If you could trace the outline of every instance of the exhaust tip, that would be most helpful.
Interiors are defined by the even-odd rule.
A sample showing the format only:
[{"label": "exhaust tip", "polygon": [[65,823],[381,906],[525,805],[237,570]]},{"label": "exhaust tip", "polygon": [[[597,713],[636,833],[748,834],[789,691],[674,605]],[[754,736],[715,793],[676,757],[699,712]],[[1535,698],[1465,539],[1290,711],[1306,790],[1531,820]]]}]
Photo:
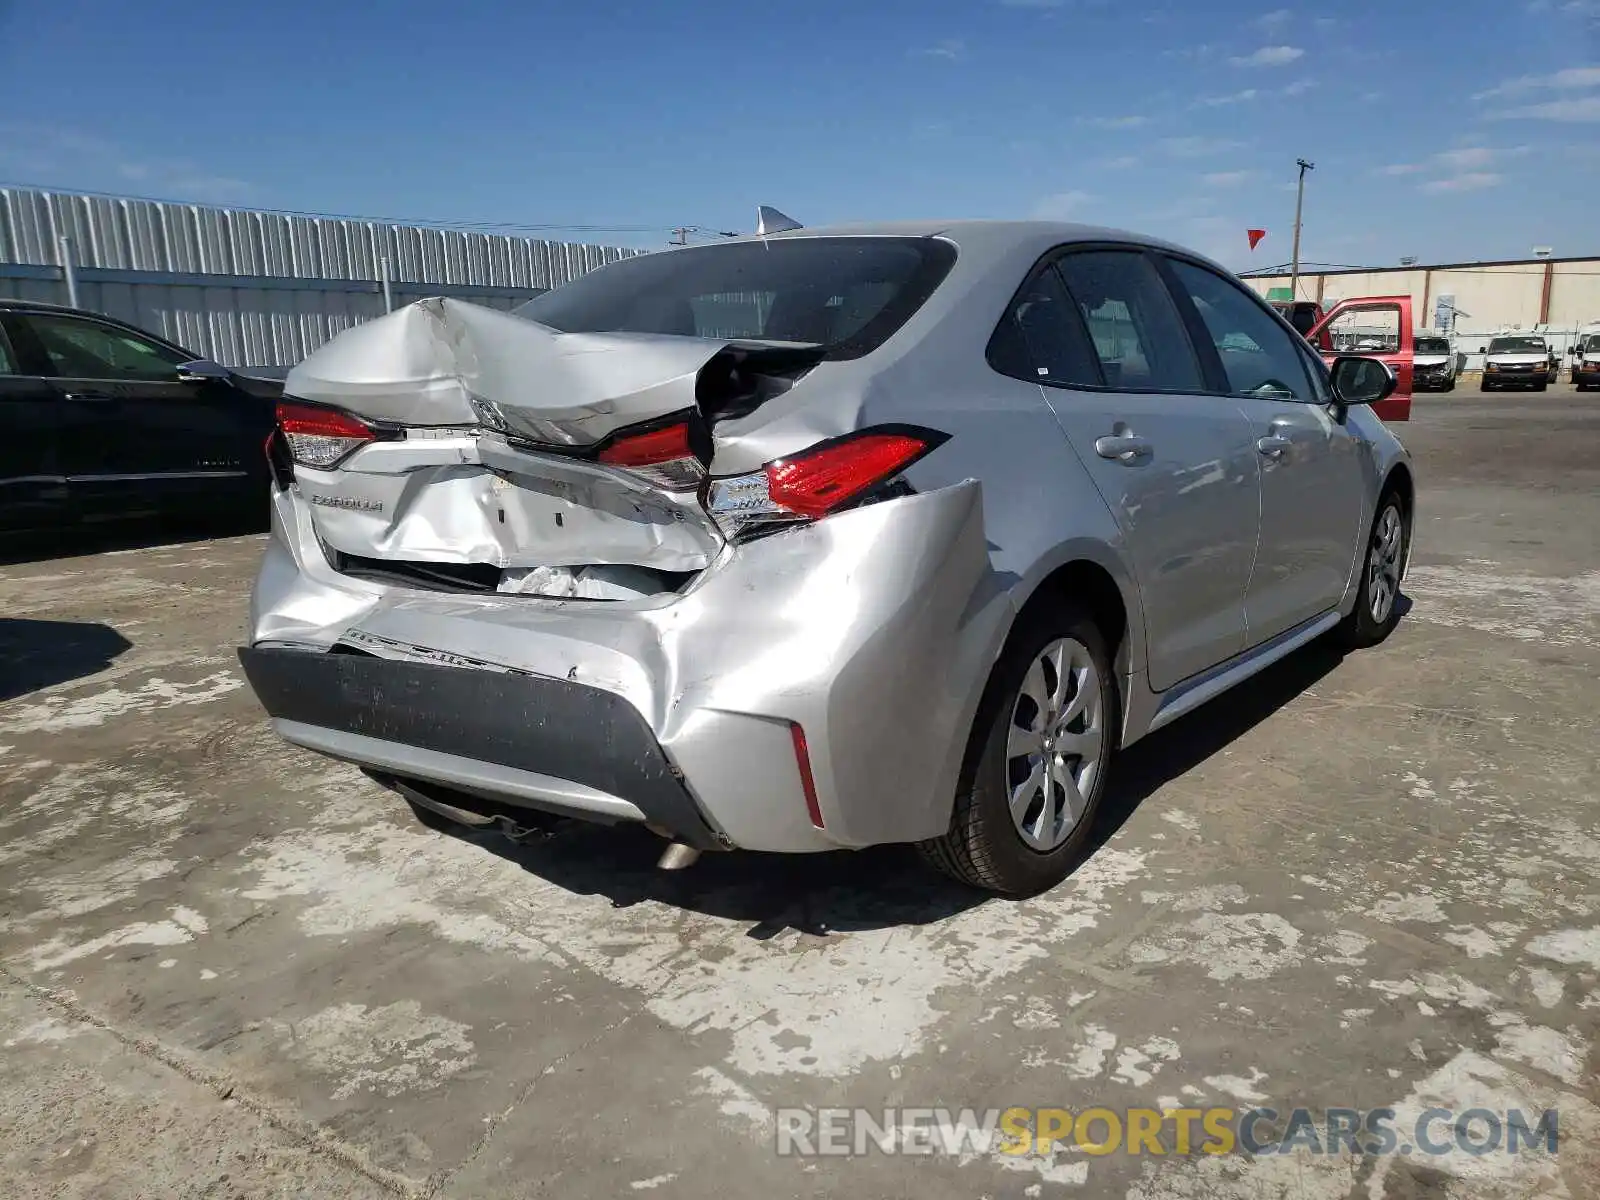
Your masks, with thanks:
[{"label": "exhaust tip", "polygon": [[657,864],[659,870],[683,870],[693,865],[701,855],[701,851],[682,842],[673,842],[662,852]]}]

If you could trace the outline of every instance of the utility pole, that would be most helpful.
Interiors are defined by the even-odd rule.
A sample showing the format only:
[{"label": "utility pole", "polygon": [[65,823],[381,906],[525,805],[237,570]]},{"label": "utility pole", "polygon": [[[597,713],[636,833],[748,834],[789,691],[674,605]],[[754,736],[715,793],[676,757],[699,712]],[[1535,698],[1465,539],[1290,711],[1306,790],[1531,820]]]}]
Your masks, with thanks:
[{"label": "utility pole", "polygon": [[1302,217],[1305,180],[1307,171],[1314,169],[1314,164],[1303,159],[1297,159],[1299,175],[1293,237],[1291,276],[1290,286],[1291,300],[1297,299],[1297,286],[1299,271]]}]

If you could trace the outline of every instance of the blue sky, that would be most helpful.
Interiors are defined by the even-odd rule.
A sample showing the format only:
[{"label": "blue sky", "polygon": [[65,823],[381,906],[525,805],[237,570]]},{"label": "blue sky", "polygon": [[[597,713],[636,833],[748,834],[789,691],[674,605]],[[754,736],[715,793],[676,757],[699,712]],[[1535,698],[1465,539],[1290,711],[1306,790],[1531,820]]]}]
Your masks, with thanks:
[{"label": "blue sky", "polygon": [[[546,3],[145,0],[0,1],[0,181],[276,208],[448,221],[617,227],[562,236],[654,247],[675,224],[748,230],[757,203],[774,203],[810,225],[844,219],[1058,216],[1155,232],[1216,255],[1237,269],[1289,259],[1296,157],[1310,158],[1303,258],[1355,264],[1522,256],[1542,244],[1562,255],[1600,252],[1600,0],[1354,0],[1312,6],[1218,0],[854,0]],[[1254,255],[1244,247],[1247,226],[1270,231]]]}]

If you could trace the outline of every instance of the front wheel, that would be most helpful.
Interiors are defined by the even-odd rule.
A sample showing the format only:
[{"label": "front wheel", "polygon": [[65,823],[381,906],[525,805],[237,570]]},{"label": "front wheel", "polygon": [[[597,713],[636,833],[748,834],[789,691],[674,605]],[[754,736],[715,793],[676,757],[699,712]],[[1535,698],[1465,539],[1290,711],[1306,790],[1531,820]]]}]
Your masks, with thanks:
[{"label": "front wheel", "polygon": [[1065,606],[1019,627],[993,670],[971,731],[949,831],[918,846],[925,859],[948,875],[973,886],[1012,897],[1031,896],[1065,879],[1090,834],[1103,795],[1120,719],[1120,697],[1113,678],[1111,654],[1094,619],[1074,606]]},{"label": "front wheel", "polygon": [[1391,486],[1381,495],[1370,534],[1354,609],[1334,631],[1337,640],[1348,649],[1359,649],[1376,645],[1388,637],[1399,621],[1398,605],[1400,578],[1410,537],[1410,517],[1398,492]]}]

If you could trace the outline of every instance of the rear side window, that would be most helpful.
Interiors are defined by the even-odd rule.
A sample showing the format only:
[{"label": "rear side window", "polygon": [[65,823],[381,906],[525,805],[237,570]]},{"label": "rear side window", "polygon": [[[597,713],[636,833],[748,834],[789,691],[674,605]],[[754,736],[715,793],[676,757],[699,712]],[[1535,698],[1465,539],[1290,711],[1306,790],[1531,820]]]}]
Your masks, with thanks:
[{"label": "rear side window", "polygon": [[1036,382],[1060,385],[1100,385],[1101,379],[1095,354],[1070,299],[1052,265],[1037,272],[1016,296],[991,341],[988,361],[1001,373]]},{"label": "rear side window", "polygon": [[723,340],[756,339],[821,344],[830,359],[856,358],[877,348],[917,311],[948,273],[956,258],[955,246],[936,237],[782,237],[763,242],[738,242],[644,255],[614,263],[518,306],[516,314],[564,332],[635,332],[705,337]]},{"label": "rear side window", "polygon": [[1187,262],[1168,259],[1181,290],[1190,298],[1216,349],[1232,394],[1274,400],[1306,400],[1310,394],[1297,338],[1245,291],[1213,272]]},{"label": "rear side window", "polygon": [[1108,387],[1128,391],[1165,391],[1194,392],[1204,390],[1201,371],[1181,321],[1165,285],[1153,264],[1139,251],[1108,250],[1068,253],[1059,259],[1056,266],[1083,319]]}]

